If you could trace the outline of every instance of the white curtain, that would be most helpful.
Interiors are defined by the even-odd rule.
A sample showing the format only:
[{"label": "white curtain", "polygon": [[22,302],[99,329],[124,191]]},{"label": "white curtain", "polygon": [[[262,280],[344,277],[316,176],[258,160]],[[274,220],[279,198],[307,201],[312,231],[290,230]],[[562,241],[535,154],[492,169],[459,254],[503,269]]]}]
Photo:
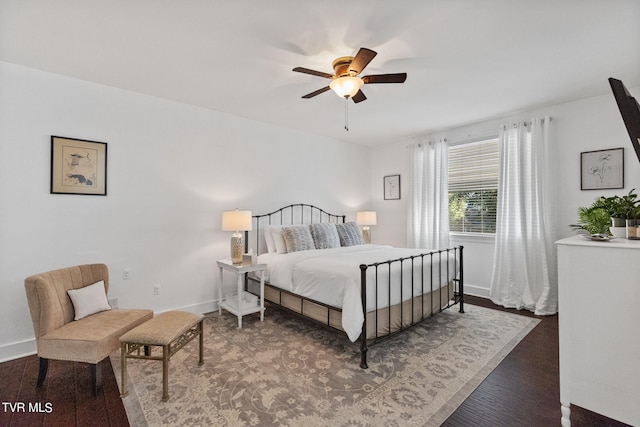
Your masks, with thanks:
[{"label": "white curtain", "polygon": [[412,144],[408,147],[410,154],[410,164],[407,235],[407,241],[410,247],[428,249],[441,249],[449,247],[448,187],[448,147],[446,139],[436,141],[428,141]]},{"label": "white curtain", "polygon": [[493,302],[506,307],[533,310],[537,316],[557,313],[557,266],[555,249],[554,210],[553,178],[555,169],[549,152],[550,148],[549,133],[550,117],[534,119],[529,123],[519,123],[503,126],[499,134],[500,161],[496,239],[490,295]]}]

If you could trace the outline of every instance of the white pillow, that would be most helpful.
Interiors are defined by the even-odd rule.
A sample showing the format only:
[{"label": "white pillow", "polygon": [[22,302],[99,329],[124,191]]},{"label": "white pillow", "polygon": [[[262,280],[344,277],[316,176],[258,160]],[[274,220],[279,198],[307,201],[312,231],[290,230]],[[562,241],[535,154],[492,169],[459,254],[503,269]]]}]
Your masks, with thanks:
[{"label": "white pillow", "polygon": [[272,234],[272,226],[268,225],[264,225],[266,226],[263,226],[264,234],[265,241],[268,253],[275,253],[276,249],[274,241]]},{"label": "white pillow", "polygon": [[283,232],[282,227],[272,227],[271,230],[275,248],[277,253],[283,254],[287,253],[287,249],[285,239]]},{"label": "white pillow", "polygon": [[88,316],[102,311],[111,310],[111,307],[108,302],[106,295],[104,281],[102,280],[91,285],[82,288],[69,290],[67,292],[72,302],[74,308],[75,314],[74,320],[79,320]]}]

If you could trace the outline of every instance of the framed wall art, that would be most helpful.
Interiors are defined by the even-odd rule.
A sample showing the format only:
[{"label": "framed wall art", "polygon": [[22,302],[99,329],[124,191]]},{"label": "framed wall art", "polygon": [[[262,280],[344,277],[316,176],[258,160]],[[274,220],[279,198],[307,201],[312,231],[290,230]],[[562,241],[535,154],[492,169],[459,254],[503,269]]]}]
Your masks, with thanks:
[{"label": "framed wall art", "polygon": [[51,136],[51,167],[50,194],[57,194],[101,195],[106,197],[107,191],[107,143],[69,138],[57,136]]},{"label": "framed wall art", "polygon": [[610,189],[615,189],[624,188],[624,148],[617,148],[584,152],[581,153],[581,190]]},{"label": "framed wall art", "polygon": [[400,175],[390,175],[388,176],[384,176],[383,180],[384,196],[384,200],[396,200],[400,199],[401,195],[400,188]]}]

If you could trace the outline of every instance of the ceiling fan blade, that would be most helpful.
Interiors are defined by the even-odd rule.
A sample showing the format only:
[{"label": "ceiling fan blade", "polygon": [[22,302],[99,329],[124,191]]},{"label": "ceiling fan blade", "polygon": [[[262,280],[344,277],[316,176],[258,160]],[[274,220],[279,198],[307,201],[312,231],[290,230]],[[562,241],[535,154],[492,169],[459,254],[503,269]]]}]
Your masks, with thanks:
[{"label": "ceiling fan blade", "polygon": [[350,64],[349,69],[353,71],[357,74],[361,73],[364,69],[377,54],[375,51],[365,48],[360,48],[360,49]]},{"label": "ceiling fan blade", "polygon": [[317,71],[302,67],[297,67],[292,70],[292,71],[323,77],[331,79],[335,77],[331,74],[325,73],[326,72]]},{"label": "ceiling fan blade", "polygon": [[401,83],[405,82],[407,75],[406,73],[398,73],[394,74],[390,74],[372,75],[361,77],[365,84],[380,83]]},{"label": "ceiling fan blade", "polygon": [[311,98],[327,91],[330,90],[330,87],[328,86],[325,87],[320,89],[303,96],[302,97],[302,98],[307,99]]},{"label": "ceiling fan blade", "polygon": [[359,90],[352,98],[352,99],[354,103],[358,103],[363,101],[367,99],[367,98],[361,90]]}]

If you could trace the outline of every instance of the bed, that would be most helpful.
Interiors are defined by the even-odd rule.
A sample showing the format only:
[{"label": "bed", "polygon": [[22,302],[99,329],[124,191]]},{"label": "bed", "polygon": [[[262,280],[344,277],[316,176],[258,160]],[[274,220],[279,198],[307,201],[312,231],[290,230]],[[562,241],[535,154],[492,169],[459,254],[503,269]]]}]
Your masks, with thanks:
[{"label": "bed", "polygon": [[[315,206],[306,204],[291,204],[273,212],[253,216],[253,231],[245,233],[245,251],[258,254],[258,262],[268,264],[265,279],[265,300],[334,329],[344,332],[353,343],[359,340],[361,356],[360,367],[367,368],[368,346],[386,339],[440,312],[457,304],[460,312],[464,313],[463,282],[463,246],[440,250],[430,250],[399,248],[383,245],[365,244],[356,223],[345,222],[346,216],[332,214]],[[257,281],[249,276],[248,281]]]}]

